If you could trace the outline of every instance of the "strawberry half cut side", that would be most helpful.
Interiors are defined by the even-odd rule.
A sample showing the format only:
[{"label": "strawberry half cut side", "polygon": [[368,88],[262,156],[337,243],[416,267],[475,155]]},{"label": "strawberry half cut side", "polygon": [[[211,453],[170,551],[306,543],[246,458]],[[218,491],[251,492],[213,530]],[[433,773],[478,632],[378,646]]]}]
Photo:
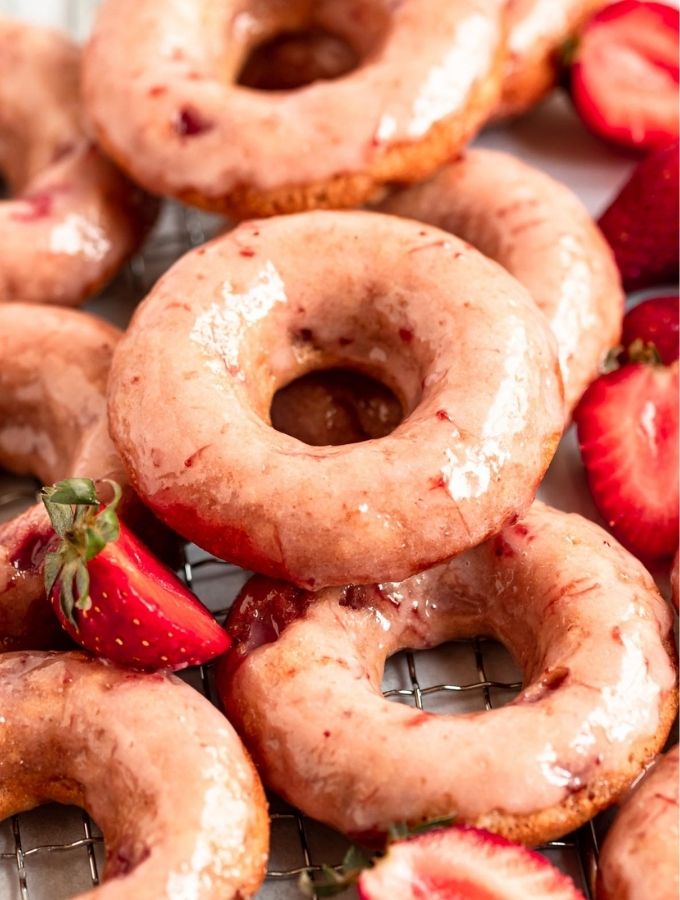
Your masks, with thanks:
[{"label": "strawberry half cut side", "polygon": [[638,0],[621,0],[603,8],[588,21],[577,43],[571,74],[571,95],[575,106],[585,124],[595,133],[624,146],[645,150],[657,148],[678,138],[678,53],[680,26],[680,15],[677,9],[663,3]]},{"label": "strawberry half cut side", "polygon": [[672,556],[678,545],[678,362],[669,367],[644,363],[632,363],[602,376],[590,385],[574,414],[583,461],[593,499],[614,536],[629,550],[646,562]]},{"label": "strawberry half cut side", "polygon": [[371,868],[362,873],[357,884],[360,900],[482,900],[585,900],[568,877],[555,868],[541,855],[486,831],[464,827],[450,827],[391,844],[386,855]]},{"label": "strawberry half cut side", "polygon": [[94,654],[124,666],[145,670],[178,669],[203,663],[225,652],[230,644],[228,636],[198,599],[119,520],[116,511],[121,492],[117,484],[108,481],[114,497],[106,506],[98,499],[94,482],[83,478],[72,478],[43,489],[42,498],[56,533],[45,560],[45,579],[48,598],[62,626],[74,640]]}]

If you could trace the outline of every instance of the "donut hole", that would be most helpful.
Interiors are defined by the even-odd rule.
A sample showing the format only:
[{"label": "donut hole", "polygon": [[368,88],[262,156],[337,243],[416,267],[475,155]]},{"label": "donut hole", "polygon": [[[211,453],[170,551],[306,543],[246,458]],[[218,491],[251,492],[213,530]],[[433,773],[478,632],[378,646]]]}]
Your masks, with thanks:
[{"label": "donut hole", "polygon": [[304,374],[278,390],[272,400],[270,414],[273,428],[312,446],[340,445],[381,438],[391,433],[404,418],[403,407],[394,392],[382,382],[366,374],[346,368],[333,368]]},{"label": "donut hole", "polygon": [[356,50],[342,38],[317,27],[304,32],[293,32],[279,35],[255,47],[248,56],[238,78],[238,83],[245,87],[263,91],[278,91],[293,90],[320,80],[331,80],[341,77],[357,68],[360,59]]},{"label": "donut hole", "polygon": [[387,699],[416,707],[418,698],[426,713],[450,715],[467,714],[501,707],[511,702],[522,690],[523,672],[515,657],[505,645],[495,640],[481,638],[449,641],[431,649],[398,653],[387,660],[382,682],[382,691]]},{"label": "donut hole", "polygon": [[234,19],[234,29],[237,34],[243,28],[250,38],[245,45],[245,55],[236,79],[241,86],[263,91],[286,91],[298,89],[319,81],[339,79],[357,69],[380,45],[388,29],[388,16],[385,10],[369,5],[352,2],[339,4],[333,0],[320,0],[312,4],[298,0],[283,5],[277,0],[253,0],[250,7]]}]

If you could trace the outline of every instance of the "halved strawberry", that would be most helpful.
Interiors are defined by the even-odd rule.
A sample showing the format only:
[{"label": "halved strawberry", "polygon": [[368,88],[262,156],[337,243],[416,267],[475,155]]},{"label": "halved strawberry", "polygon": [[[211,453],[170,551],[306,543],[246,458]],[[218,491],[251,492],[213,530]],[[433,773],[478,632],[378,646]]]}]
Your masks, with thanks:
[{"label": "halved strawberry", "polygon": [[679,358],[679,326],[680,298],[676,294],[648,298],[631,309],[624,317],[621,343],[625,351],[637,341],[647,344],[654,344],[662,363],[669,365]]},{"label": "halved strawberry", "polygon": [[43,489],[42,496],[56,535],[45,561],[45,579],[48,598],[62,626],[74,640],[95,654],[122,665],[143,669],[177,669],[205,662],[225,652],[230,642],[226,633],[193,594],[119,521],[115,510],[120,498],[120,487],[111,481],[114,499],[104,507],[98,499],[94,483],[88,479],[74,478]]},{"label": "halved strawberry", "polygon": [[660,284],[666,281],[677,281],[679,266],[679,180],[678,147],[677,143],[651,155],[639,163],[629,180],[600,219],[598,224],[613,250],[626,291]]},{"label": "halved strawberry", "polygon": [[671,556],[678,547],[678,362],[669,367],[640,363],[630,364],[602,376],[590,385],[574,414],[583,461],[594,501],[615,537],[634,554],[647,561]]},{"label": "halved strawberry", "polygon": [[640,0],[621,0],[599,10],[584,27],[575,51],[571,75],[571,93],[574,104],[586,125],[596,133],[622,145],[642,149],[659,147],[678,138],[678,50],[680,27],[680,16],[677,9],[663,3]]},{"label": "halved strawberry", "polygon": [[430,832],[424,835],[390,844],[387,854],[372,867],[363,872],[357,882],[360,900],[481,900],[573,900],[583,900],[583,896],[568,877],[555,868],[541,855],[486,831],[465,827],[451,827]]}]

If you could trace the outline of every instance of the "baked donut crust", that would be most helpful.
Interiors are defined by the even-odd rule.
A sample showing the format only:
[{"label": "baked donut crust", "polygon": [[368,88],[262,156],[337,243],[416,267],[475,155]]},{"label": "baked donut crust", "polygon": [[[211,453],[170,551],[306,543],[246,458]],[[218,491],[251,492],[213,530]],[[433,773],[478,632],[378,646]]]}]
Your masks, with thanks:
[{"label": "baked donut crust", "polygon": [[574,36],[593,13],[612,2],[611,0],[511,0],[506,0],[507,46],[508,53],[504,71],[500,103],[495,114],[497,118],[521,114],[540,100],[555,84],[560,68],[559,52],[568,39]]},{"label": "baked donut crust", "polygon": [[82,115],[79,81],[80,52],[76,45],[59,33],[0,17],[0,168],[13,196],[0,200],[0,303],[15,301],[49,304],[77,305],[97,292],[114,275],[140,243],[155,218],[156,205],[98,152],[88,137]]},{"label": "baked donut crust", "polygon": [[[122,332],[98,318],[76,310],[16,303],[0,307],[0,467],[17,474],[35,475],[44,485],[75,475],[97,479],[112,478],[124,485],[128,479],[109,437],[106,419],[106,388],[111,357]],[[59,647],[64,637],[45,597],[41,564],[52,529],[43,503],[36,503],[23,513],[0,526],[0,651]]]},{"label": "baked donut crust", "polygon": [[[528,506],[553,454],[563,423],[561,388],[552,340],[542,314],[517,282],[466,244],[434,228],[372,212],[314,212],[250,222],[184,256],[160,281],[138,309],[114,357],[109,386],[109,428],[136,490],[162,521],[213,554],[248,568],[311,587],[405,577],[484,539]],[[346,366],[382,380],[398,397],[407,416],[388,437],[342,447],[312,447],[269,427],[270,404],[274,391],[308,371]]]},{"label": "baked donut crust", "polygon": [[132,673],[79,653],[11,653],[0,656],[0,681],[2,720],[0,731],[0,820],[50,801],[82,806],[93,816],[105,835],[107,857],[103,885],[80,896],[81,900],[99,898],[127,900],[239,900],[253,895],[263,881],[268,849],[269,829],[265,796],[251,761],[227,720],[203,697],[173,675]]},{"label": "baked donut crust", "polygon": [[[498,101],[504,52],[499,2],[465,0],[450,4],[429,0],[403,0],[398,4],[352,0],[345,2],[297,0],[284,4],[207,0],[192,5],[176,0],[108,0],[100,8],[84,62],[84,95],[99,141],[122,168],[149,190],[239,218],[320,208],[358,206],[387,181],[414,182],[428,175],[461,147],[477,131]],[[260,92],[237,84],[239,72],[251,49],[275,35],[319,27],[348,41],[361,57],[357,68],[332,81],[322,79],[293,90]],[[127,29],[134,29],[140,39],[131,47]]]},{"label": "baked donut crust", "polygon": [[465,151],[461,158],[448,164],[427,182],[394,193],[378,206],[381,211],[423,221],[457,235],[509,270],[527,289],[547,319],[556,338],[568,416],[591,381],[598,375],[607,352],[619,342],[625,299],[612,251],[580,200],[570,190],[546,174],[505,153],[476,149]]},{"label": "baked donut crust", "polygon": [[[218,689],[228,715],[246,743],[266,783],[308,815],[362,840],[384,834],[397,821],[413,825],[447,815],[531,845],[554,839],[580,825],[616,799],[664,744],[677,709],[676,669],[670,611],[643,566],[594,523],[535,503],[527,515],[485,544],[402,583],[329,589],[315,595],[257,576],[247,584],[230,612],[226,626],[235,644],[218,666]],[[437,715],[383,699],[379,689],[386,657],[406,647],[421,649],[477,633],[499,638],[513,653],[524,671],[524,689],[511,703],[488,712]],[[277,685],[277,703],[270,703],[270,685]]]},{"label": "baked donut crust", "polygon": [[599,859],[596,897],[600,900],[676,900],[680,889],[678,807],[679,778],[678,763],[679,749],[676,745],[657,761],[630,795],[624,798],[618,815],[606,836]]}]

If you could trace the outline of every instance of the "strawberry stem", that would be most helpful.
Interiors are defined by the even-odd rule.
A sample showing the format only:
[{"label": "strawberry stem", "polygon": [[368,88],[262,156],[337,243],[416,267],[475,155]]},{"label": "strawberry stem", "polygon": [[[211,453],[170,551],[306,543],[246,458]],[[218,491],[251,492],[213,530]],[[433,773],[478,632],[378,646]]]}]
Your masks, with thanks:
[{"label": "strawberry stem", "polygon": [[122,488],[115,482],[106,479],[114,494],[110,502],[102,507],[95,484],[90,478],[71,478],[43,488],[41,496],[55,532],[61,539],[56,549],[47,554],[45,560],[45,587],[49,597],[55,589],[59,587],[59,601],[64,615],[77,630],[74,609],[87,611],[92,605],[89,593],[90,580],[87,563],[103,550],[106,545],[117,540],[121,531],[116,510],[122,495]]}]

